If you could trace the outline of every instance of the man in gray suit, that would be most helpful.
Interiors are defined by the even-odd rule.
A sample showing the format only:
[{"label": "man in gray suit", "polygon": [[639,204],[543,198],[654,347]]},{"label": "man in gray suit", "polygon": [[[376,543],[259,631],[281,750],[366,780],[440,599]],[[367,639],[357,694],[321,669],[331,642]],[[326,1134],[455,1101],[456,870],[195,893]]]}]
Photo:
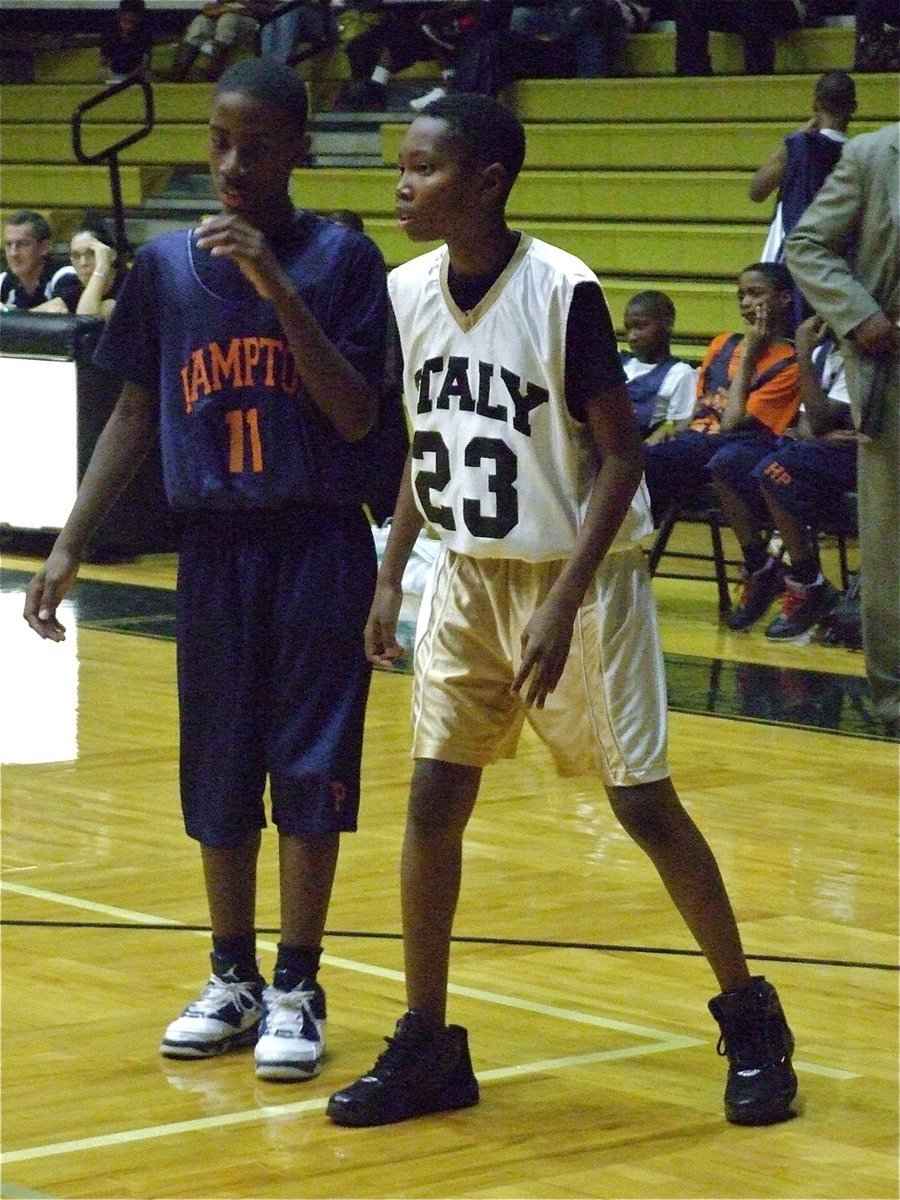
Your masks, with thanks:
[{"label": "man in gray suit", "polygon": [[847,142],[841,158],[786,242],[786,260],[795,280],[815,310],[841,339],[854,422],[860,433],[858,476],[863,633],[867,672],[878,711],[895,733],[900,727],[900,403],[900,213],[897,206],[900,181],[899,125],[891,124],[874,133],[859,136]]}]

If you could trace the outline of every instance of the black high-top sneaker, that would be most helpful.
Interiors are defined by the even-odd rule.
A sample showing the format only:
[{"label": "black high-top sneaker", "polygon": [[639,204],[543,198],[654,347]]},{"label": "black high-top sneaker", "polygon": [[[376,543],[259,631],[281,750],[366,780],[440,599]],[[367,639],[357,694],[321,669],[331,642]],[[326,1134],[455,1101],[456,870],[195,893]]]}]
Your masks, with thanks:
[{"label": "black high-top sneaker", "polygon": [[388,1048],[380,1055],[371,1071],[330,1098],[326,1113],[334,1124],[356,1127],[383,1125],[429,1114],[469,1107],[478,1103],[479,1091],[469,1055],[466,1030],[458,1025],[438,1026],[411,1009],[398,1021],[394,1036],[386,1039]]},{"label": "black high-top sneaker", "polygon": [[797,1081],[791,1062],[794,1039],[786,1020],[775,988],[762,977],[754,977],[744,988],[720,994],[708,1003],[709,1010],[722,1029],[717,1051],[728,1058],[729,1067],[724,1099],[725,1115],[734,1124],[763,1125],[781,1122],[792,1115],[791,1104],[797,1092]]}]

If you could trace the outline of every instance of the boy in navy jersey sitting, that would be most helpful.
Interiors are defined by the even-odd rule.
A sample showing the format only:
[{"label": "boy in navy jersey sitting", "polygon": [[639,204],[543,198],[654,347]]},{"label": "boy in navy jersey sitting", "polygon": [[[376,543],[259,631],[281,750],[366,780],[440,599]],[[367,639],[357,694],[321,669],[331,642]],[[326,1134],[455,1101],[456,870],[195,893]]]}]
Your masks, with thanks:
[{"label": "boy in navy jersey sitting", "polygon": [[694,410],[696,379],[696,369],[671,354],[670,345],[676,314],[672,299],[662,291],[648,290],[633,296],[626,305],[623,321],[630,352],[621,355],[628,389],[641,432],[647,445],[665,441],[687,425]]},{"label": "boy in navy jersey sitting", "polygon": [[604,786],[618,820],[650,858],[723,989],[710,1003],[730,1061],[724,1108],[730,1121],[751,1125],[786,1119],[797,1085],[790,1061],[793,1041],[774,988],[762,977],[751,978],[715,856],[677,797],[666,762],[666,689],[652,590],[640,541],[651,529],[642,475],[642,443],[627,391],[606,300],[595,274],[574,256],[506,225],[506,199],[525,157],[524,127],[503,105],[488,96],[457,93],[434,102],[411,124],[401,147],[396,195],[399,223],[414,241],[446,243],[392,271],[388,285],[401,342],[404,393],[414,435],[366,629],[367,652],[374,664],[391,668],[402,651],[396,639],[404,567],[426,520],[440,536],[441,547],[421,609],[414,656],[413,771],[400,875],[408,1008],[372,1071],[331,1097],[327,1114],[339,1125],[372,1126],[474,1105],[480,1098],[464,1027],[446,1024],[451,931],[460,887],[463,836],[487,765],[513,756],[525,719],[549,748],[561,775],[589,774]]},{"label": "boy in navy jersey sitting", "polygon": [[[373,542],[362,502],[369,499],[367,466],[382,461],[382,443],[368,436],[379,415],[387,313],[384,263],[374,243],[356,231],[294,208],[289,193],[291,174],[307,153],[305,88],[294,71],[262,58],[244,60],[223,73],[212,102],[209,160],[223,211],[192,230],[162,234],[139,251],[97,351],[97,362],[125,375],[120,399],[94,450],[71,515],[28,592],[24,616],[41,637],[63,640],[56,608],[72,583],[91,532],[137,468],[151,439],[160,431],[166,492],[184,527],[179,564],[177,633],[182,807],[188,834],[199,842],[212,927],[212,975],[198,998],[165,1031],[160,1052],[173,1058],[202,1058],[255,1041],[256,1074],[265,1079],[303,1080],[317,1074],[324,1046],[325,996],[316,976],[341,832],[356,829],[364,710],[370,675],[362,637],[377,570]],[[271,988],[265,986],[256,959],[255,898],[267,776],[279,845],[281,936]],[[309,651],[328,644],[327,662]]]}]

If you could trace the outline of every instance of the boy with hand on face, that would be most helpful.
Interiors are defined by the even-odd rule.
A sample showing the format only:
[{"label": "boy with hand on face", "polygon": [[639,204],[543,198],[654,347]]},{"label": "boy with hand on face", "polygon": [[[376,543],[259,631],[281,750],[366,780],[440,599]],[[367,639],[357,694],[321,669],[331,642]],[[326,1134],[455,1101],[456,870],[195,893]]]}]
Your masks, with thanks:
[{"label": "boy with hand on face", "polygon": [[[370,675],[362,638],[376,571],[374,545],[364,507],[384,455],[375,426],[381,416],[387,305],[383,259],[371,240],[356,231],[294,208],[289,191],[292,172],[307,156],[307,95],[296,72],[266,59],[245,59],[222,74],[211,105],[209,161],[223,210],[193,230],[162,234],[140,250],[99,345],[96,361],[126,374],[121,397],[95,449],[69,519],[28,591],[24,617],[40,636],[58,641],[65,637],[56,609],[77,574],[84,546],[159,430],[167,496],[181,516],[184,531],[179,560],[177,636],[182,806],[187,834],[199,842],[212,930],[212,973],[201,993],[164,1032],[160,1053],[171,1058],[203,1058],[255,1042],[256,1074],[265,1079],[302,1080],[318,1074],[325,1043],[325,993],[316,978],[341,833],[356,829],[364,712]],[[256,880],[267,777],[279,845],[281,934],[272,985],[267,987],[256,958]],[[327,662],[308,649],[328,643]]]}]

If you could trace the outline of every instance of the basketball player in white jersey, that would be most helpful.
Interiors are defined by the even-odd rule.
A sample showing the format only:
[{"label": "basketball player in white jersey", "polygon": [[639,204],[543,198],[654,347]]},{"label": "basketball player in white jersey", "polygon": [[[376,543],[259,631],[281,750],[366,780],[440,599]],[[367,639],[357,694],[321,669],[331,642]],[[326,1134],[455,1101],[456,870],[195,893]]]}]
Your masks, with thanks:
[{"label": "basketball player in white jersey", "polygon": [[413,771],[402,866],[402,902],[408,1007],[373,1070],[331,1098],[327,1113],[336,1124],[367,1127],[474,1105],[479,1095],[463,1027],[445,1024],[452,924],[460,887],[462,839],[486,765],[514,755],[523,721],[528,720],[548,747],[562,775],[592,773],[603,783],[618,820],[651,859],[716,976],[721,992],[709,1005],[722,1030],[730,1065],[724,1105],[729,1121],[764,1125],[787,1118],[797,1085],[790,1059],[794,1042],[771,983],[749,975],[734,917],[713,853],[677,798],[666,763],[666,689],[653,597],[639,540],[651,530],[640,439],[602,289],[590,268],[568,253],[509,228],[504,214],[507,196],[524,159],[524,131],[516,117],[489,96],[457,94],[432,102],[412,124],[401,148],[396,215],[412,240],[446,243],[393,271],[388,282],[402,347],[405,397],[413,432],[411,449],[366,631],[368,656],[377,666],[392,667],[401,652],[395,637],[404,567],[424,522],[439,534],[443,545],[421,611],[415,650]]}]

